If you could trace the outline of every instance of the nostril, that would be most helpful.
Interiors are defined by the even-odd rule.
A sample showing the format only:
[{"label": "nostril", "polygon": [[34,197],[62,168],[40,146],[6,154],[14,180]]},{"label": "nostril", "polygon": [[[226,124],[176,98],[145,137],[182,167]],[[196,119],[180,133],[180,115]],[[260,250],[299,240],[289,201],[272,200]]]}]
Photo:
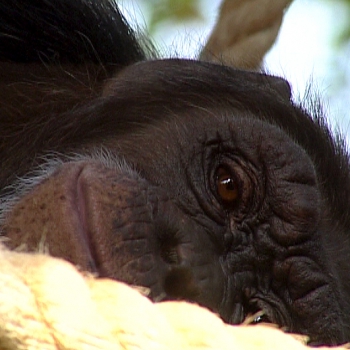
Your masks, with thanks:
[{"label": "nostril", "polygon": [[177,251],[175,247],[169,246],[163,246],[161,249],[161,256],[164,261],[169,264],[177,264],[179,263],[179,259]]},{"label": "nostril", "polygon": [[158,239],[160,251],[160,255],[161,257],[166,263],[171,264],[178,264],[180,263],[180,259],[177,248],[179,244],[179,240],[177,237],[177,232],[174,230],[169,229],[165,230],[160,230],[158,233]]},{"label": "nostril", "polygon": [[165,292],[170,298],[179,299],[194,300],[200,294],[200,290],[198,286],[195,281],[192,271],[187,267],[180,266],[176,266],[167,274],[165,278],[163,287]]},{"label": "nostril", "polygon": [[165,262],[171,264],[179,264],[180,261],[177,249],[178,241],[175,237],[167,237],[160,240],[160,255]]}]

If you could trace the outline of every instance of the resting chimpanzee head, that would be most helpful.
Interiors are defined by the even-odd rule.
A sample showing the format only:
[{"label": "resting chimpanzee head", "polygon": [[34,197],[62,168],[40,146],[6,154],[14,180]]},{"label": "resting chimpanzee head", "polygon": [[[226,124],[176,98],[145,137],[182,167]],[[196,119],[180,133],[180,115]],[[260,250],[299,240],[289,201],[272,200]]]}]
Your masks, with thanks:
[{"label": "resting chimpanzee head", "polygon": [[0,91],[1,227],[8,246],[14,248],[20,246],[32,251],[44,246],[52,255],[62,257],[96,274],[148,287],[153,300],[184,299],[201,304],[220,314],[225,321],[238,324],[249,314],[262,309],[266,321],[276,323],[290,331],[308,334],[312,342],[332,344],[350,341],[349,217],[348,202],[350,195],[349,161],[341,143],[333,139],[320,115],[313,117],[291,101],[289,84],[283,79],[193,60],[147,60],[133,33],[110,1],[63,0],[59,1],[39,0],[35,2],[13,0],[0,5],[0,54],[1,64]]}]

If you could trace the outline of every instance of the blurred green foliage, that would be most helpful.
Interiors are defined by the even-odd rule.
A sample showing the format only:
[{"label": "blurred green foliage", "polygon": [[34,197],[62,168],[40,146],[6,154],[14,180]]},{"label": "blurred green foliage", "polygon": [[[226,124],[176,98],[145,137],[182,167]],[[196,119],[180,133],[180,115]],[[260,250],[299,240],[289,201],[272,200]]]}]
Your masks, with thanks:
[{"label": "blurred green foliage", "polygon": [[[344,27],[339,34],[339,36],[337,42],[337,43],[341,45],[347,43],[349,43],[350,39],[350,0],[337,0],[339,1],[343,3],[344,3],[345,7],[344,6],[344,11],[346,11],[346,16],[348,19],[348,20]],[[330,3],[335,0],[326,0]]]},{"label": "blurred green foliage", "polygon": [[200,10],[200,0],[147,0],[148,6],[152,8],[150,21],[149,24],[149,31],[151,32],[157,28],[158,24],[162,23],[165,20],[169,20],[175,22],[180,22],[198,20],[203,20],[202,14]]},{"label": "blurred green foliage", "polygon": [[202,21],[204,18],[202,12],[202,0],[132,0],[139,2],[149,10],[150,16],[147,24],[147,28],[149,33],[153,34],[157,29],[160,24],[166,21],[170,21],[176,23],[182,23],[188,21],[193,21],[197,20]]}]

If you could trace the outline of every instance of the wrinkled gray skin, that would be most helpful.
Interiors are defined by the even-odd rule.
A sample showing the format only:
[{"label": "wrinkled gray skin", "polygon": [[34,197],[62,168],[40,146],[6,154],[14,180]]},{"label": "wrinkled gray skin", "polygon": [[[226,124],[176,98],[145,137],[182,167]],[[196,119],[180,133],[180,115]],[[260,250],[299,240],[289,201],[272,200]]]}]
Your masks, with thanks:
[{"label": "wrinkled gray skin", "polygon": [[[152,300],[185,299],[206,306],[231,323],[240,323],[248,315],[262,309],[264,313],[262,320],[276,323],[292,332],[308,334],[313,344],[337,344],[350,341],[349,230],[348,200],[350,193],[348,156],[340,143],[336,144],[319,114],[313,118],[291,101],[289,85],[282,79],[262,74],[245,72],[209,63],[176,59],[120,64],[123,69],[110,68],[113,74],[101,77],[98,63],[80,69],[75,65],[43,66],[42,62],[32,63],[2,63],[4,73],[0,109],[0,159],[4,162],[0,176],[1,192],[1,228],[9,248],[24,246],[31,251],[43,246],[53,255],[64,258],[90,272],[149,288]],[[223,200],[219,182],[221,169],[227,173],[237,196],[231,201]],[[85,85],[93,81],[97,80],[94,93],[85,91]]]}]

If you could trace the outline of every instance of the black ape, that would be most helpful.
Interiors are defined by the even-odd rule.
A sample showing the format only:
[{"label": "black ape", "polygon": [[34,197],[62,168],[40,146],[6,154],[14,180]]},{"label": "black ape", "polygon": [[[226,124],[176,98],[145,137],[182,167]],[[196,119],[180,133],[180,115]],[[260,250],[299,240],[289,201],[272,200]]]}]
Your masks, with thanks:
[{"label": "black ape", "polygon": [[266,319],[291,331],[309,334],[313,343],[335,344],[350,341],[350,256],[348,200],[350,196],[349,160],[341,141],[333,139],[319,112],[313,118],[302,108],[291,102],[289,84],[282,79],[262,74],[240,71],[224,66],[192,60],[147,60],[133,33],[110,0],[63,0],[8,0],[0,3],[0,92],[1,226],[9,248],[24,244],[32,251],[44,242],[52,255],[63,257],[87,270],[134,284],[149,287],[154,300],[181,298],[196,302],[218,312],[225,321],[238,324],[250,313],[263,309]]}]

